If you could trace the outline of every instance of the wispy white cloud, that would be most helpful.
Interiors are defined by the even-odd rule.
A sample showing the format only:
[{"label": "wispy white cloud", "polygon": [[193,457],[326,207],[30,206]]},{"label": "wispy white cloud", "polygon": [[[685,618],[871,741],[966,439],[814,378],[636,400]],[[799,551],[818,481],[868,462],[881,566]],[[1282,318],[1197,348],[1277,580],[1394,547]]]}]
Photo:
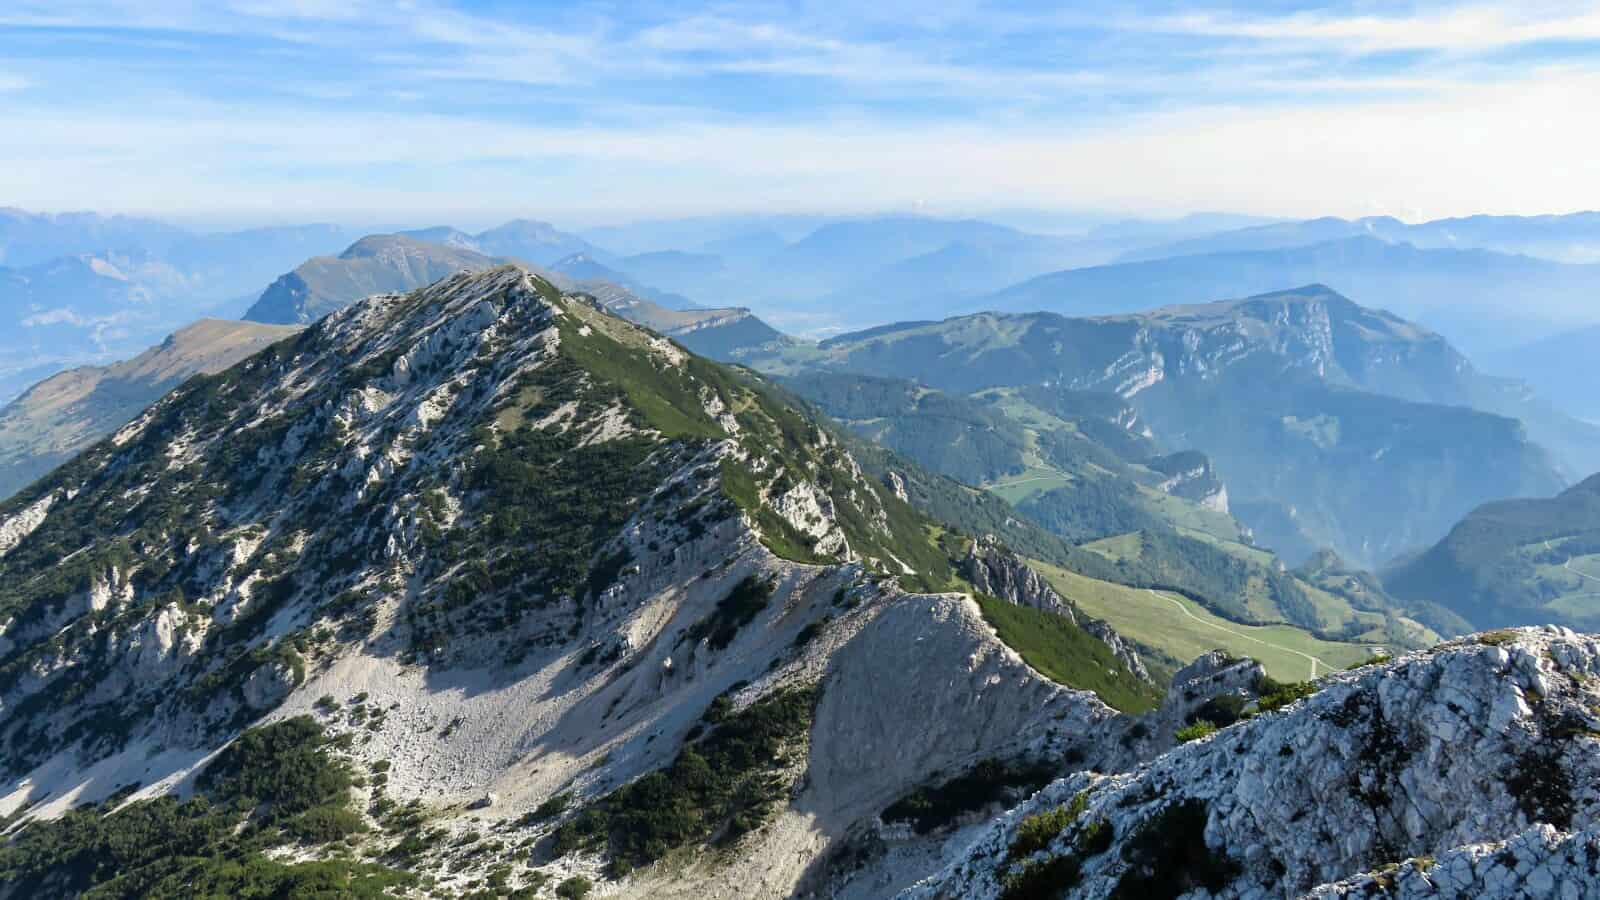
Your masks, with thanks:
[{"label": "wispy white cloud", "polygon": [[[1600,12],[1576,6],[1434,8],[1402,14],[1274,14],[1230,12],[1114,17],[1095,10],[991,9],[979,3],[940,5],[936,18],[906,15],[909,0],[691,9],[559,8],[535,20],[473,11],[449,0],[145,0],[5,0],[0,23],[74,30],[79,40],[171,43],[179,52],[154,52],[118,71],[115,54],[86,52],[62,65],[99,67],[123,94],[76,93],[46,67],[0,85],[0,197],[40,207],[90,206],[155,211],[233,204],[239,211],[295,208],[405,216],[422,210],[483,209],[705,211],[741,207],[848,208],[1031,202],[1162,212],[1221,207],[1266,213],[1552,209],[1600,194],[1600,176],[1584,154],[1600,136],[1582,114],[1600,92],[1600,59],[1570,56],[1562,66],[1496,62],[1493,51],[1551,40],[1600,38]],[[1389,49],[1435,51],[1370,66],[1363,58]]]},{"label": "wispy white cloud", "polygon": [[409,216],[431,210],[580,215],[774,208],[845,210],[908,206],[931,200],[935,207],[975,209],[1016,202],[1159,213],[1220,207],[1270,214],[1390,212],[1434,217],[1480,211],[1564,211],[1600,195],[1600,164],[1589,151],[1600,139],[1600,124],[1570,112],[1600,93],[1600,76],[1555,70],[1514,83],[1401,102],[1305,107],[1210,108],[1151,114],[1093,129],[1035,126],[999,131],[972,124],[901,126],[865,119],[832,121],[827,126],[684,123],[579,130],[464,117],[260,113],[244,119],[205,109],[167,116],[77,117],[34,112],[12,117],[15,138],[0,137],[0,158],[26,161],[0,171],[0,195],[40,207],[89,206],[204,212],[225,196],[238,213],[268,214],[288,203],[305,212]]},{"label": "wispy white cloud", "polygon": [[1400,15],[1339,15],[1308,13],[1277,17],[1258,17],[1212,12],[1130,21],[1129,26],[1209,36],[1316,43],[1351,51],[1420,50],[1479,51],[1552,40],[1600,40],[1600,11],[1591,4],[1519,4],[1479,5],[1439,9]]},{"label": "wispy white cloud", "polygon": [[20,75],[0,72],[0,94],[20,92],[29,88],[34,83],[29,79]]}]

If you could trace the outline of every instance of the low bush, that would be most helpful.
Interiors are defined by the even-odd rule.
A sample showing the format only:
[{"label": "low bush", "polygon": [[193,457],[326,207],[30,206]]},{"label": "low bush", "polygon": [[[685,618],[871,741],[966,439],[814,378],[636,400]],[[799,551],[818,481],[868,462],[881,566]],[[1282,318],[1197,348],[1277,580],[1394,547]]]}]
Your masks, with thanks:
[{"label": "low bush", "polygon": [[927,785],[918,788],[885,809],[880,817],[886,822],[909,822],[916,834],[926,834],[947,824],[962,815],[980,810],[1017,792],[1035,790],[1050,781],[1056,772],[1048,766],[1005,763],[992,759],[985,759],[963,774],[937,785]]},{"label": "low bush", "polygon": [[1256,687],[1258,695],[1257,704],[1258,711],[1265,713],[1275,711],[1316,693],[1319,688],[1314,682],[1300,682],[1282,683],[1264,675],[1258,682]]},{"label": "low bush", "polygon": [[705,737],[684,747],[669,768],[651,773],[602,797],[556,831],[554,848],[558,854],[582,848],[603,848],[610,855],[614,873],[621,874],[659,859],[677,848],[704,841],[730,842],[762,824],[788,788],[778,774],[791,764],[790,752],[806,740],[818,694],[815,688],[782,690],[722,719]]},{"label": "low bush", "polygon": [[1059,806],[1024,818],[1019,824],[1008,852],[1009,859],[1021,859],[1047,847],[1074,821],[1075,816],[1066,806]]}]

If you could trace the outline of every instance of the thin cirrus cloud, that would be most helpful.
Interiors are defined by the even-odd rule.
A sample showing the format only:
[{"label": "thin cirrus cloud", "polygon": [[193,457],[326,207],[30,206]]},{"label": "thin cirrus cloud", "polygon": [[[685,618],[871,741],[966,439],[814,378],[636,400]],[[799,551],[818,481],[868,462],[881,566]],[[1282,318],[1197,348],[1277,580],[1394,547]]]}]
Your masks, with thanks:
[{"label": "thin cirrus cloud", "polygon": [[1308,42],[1334,45],[1352,52],[1372,52],[1388,50],[1484,50],[1545,41],[1591,41],[1600,39],[1600,11],[1587,4],[1549,6],[1534,3],[1499,6],[1484,5],[1441,9],[1395,16],[1306,13],[1274,18],[1250,18],[1211,14],[1181,15],[1153,21],[1153,27],[1198,35],[1247,37],[1258,40]]},{"label": "thin cirrus cloud", "polygon": [[1600,138],[1586,117],[1570,114],[1598,94],[1600,14],[1574,5],[1431,6],[1396,14],[1328,9],[1295,12],[1146,9],[1109,17],[1096,8],[947,6],[932,18],[899,14],[893,0],[867,8],[825,0],[794,6],[547,5],[535,14],[509,15],[506,6],[439,0],[236,0],[226,3],[13,0],[0,9],[0,39],[13,49],[0,85],[0,189],[13,203],[195,213],[369,210],[398,215],[528,201],[552,212],[715,211],[720,209],[1016,206],[1020,202],[1160,213],[1215,207],[1274,214],[1467,211],[1459,203],[1505,211],[1554,211],[1600,199],[1600,175],[1580,150]]}]

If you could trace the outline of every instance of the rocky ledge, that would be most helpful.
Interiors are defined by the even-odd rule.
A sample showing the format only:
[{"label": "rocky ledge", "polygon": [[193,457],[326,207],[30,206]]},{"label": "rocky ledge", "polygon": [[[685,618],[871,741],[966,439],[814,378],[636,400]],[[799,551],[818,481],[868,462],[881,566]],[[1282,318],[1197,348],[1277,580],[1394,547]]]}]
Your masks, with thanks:
[{"label": "rocky ledge", "polygon": [[901,894],[904,898],[1148,897],[1443,896],[1592,896],[1600,850],[1594,831],[1600,792],[1600,640],[1547,626],[1485,633],[1320,680],[1312,695],[1192,741],[1131,772],[1109,776],[1083,772],[1058,780],[984,830],[943,871]]}]

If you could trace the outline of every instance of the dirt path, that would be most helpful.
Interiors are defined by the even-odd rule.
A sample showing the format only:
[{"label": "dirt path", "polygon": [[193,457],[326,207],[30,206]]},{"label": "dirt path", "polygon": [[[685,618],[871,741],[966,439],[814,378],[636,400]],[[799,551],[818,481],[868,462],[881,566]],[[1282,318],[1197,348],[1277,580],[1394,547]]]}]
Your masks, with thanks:
[{"label": "dirt path", "polygon": [[[1569,553],[1567,560],[1563,562],[1562,567],[1568,571],[1580,577],[1591,581],[1600,582],[1600,577],[1593,576],[1571,567],[1571,557]],[[1547,551],[1553,550],[1549,540],[1545,540],[1544,545]]]},{"label": "dirt path", "polygon": [[1318,664],[1331,671],[1337,668],[1312,655],[1285,647],[1218,624],[1196,616],[1183,604],[1172,597],[1147,589],[1147,593],[1172,603],[1178,610],[1190,619],[1198,623],[1233,635],[1237,637],[1306,659],[1310,664],[1310,678],[1316,678]]}]

